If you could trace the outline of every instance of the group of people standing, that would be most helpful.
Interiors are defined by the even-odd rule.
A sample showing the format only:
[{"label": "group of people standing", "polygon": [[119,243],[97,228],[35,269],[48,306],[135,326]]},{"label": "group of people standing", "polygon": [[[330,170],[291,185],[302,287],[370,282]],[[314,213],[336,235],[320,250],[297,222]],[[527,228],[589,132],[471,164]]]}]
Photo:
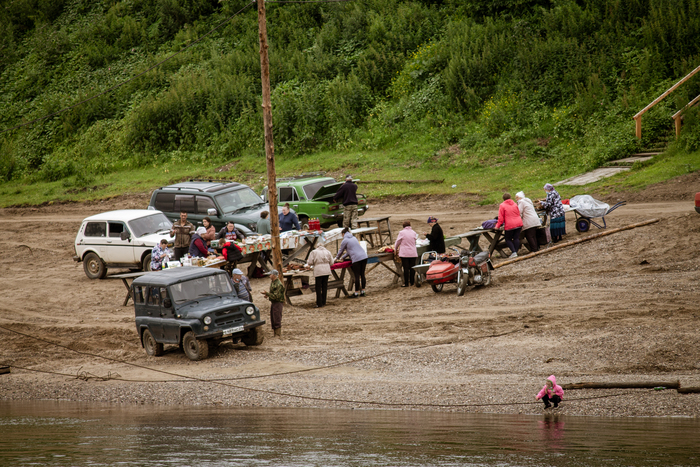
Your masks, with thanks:
[{"label": "group of people standing", "polygon": [[[542,223],[536,212],[533,202],[521,191],[515,194],[517,200],[513,201],[509,193],[503,193],[503,201],[500,205],[496,228],[503,226],[505,243],[511,250],[510,258],[516,258],[521,245],[520,239],[521,233],[525,236],[532,252],[538,251],[540,246],[537,237],[537,229],[541,227]],[[539,201],[540,205],[550,218],[550,232],[553,244],[559,242],[566,233],[565,228],[565,214],[560,195],[551,184],[547,183],[543,188],[547,194],[545,199]]]}]

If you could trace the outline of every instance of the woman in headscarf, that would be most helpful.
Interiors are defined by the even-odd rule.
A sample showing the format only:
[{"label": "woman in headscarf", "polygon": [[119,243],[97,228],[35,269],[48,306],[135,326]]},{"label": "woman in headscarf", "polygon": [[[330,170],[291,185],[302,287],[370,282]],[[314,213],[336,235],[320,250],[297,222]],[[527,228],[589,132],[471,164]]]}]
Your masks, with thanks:
[{"label": "woman in headscarf", "polygon": [[553,243],[556,243],[562,240],[562,236],[566,234],[565,227],[565,212],[560,196],[552,184],[548,183],[544,185],[544,189],[547,194],[546,200],[540,201],[540,204],[550,217],[550,231]]},{"label": "woman in headscarf", "polygon": [[541,225],[541,221],[535,210],[533,203],[529,198],[526,198],[524,192],[517,192],[515,196],[520,213],[521,218],[523,222],[523,232],[528,242],[531,251],[535,252],[539,250],[537,239],[537,230]]},{"label": "woman in headscarf", "polygon": [[427,222],[431,229],[431,233],[425,233],[425,237],[430,241],[430,249],[435,251],[439,254],[445,253],[446,249],[444,239],[444,234],[440,226],[436,217],[430,216]]}]

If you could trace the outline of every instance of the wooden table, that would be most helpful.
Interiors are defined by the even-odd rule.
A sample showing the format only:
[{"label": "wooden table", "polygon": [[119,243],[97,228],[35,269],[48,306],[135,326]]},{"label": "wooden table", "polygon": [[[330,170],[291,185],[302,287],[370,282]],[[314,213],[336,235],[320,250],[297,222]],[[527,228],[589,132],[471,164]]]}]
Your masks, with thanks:
[{"label": "wooden table", "polygon": [[[504,235],[505,231],[501,229],[483,229],[475,232],[480,232],[489,242],[489,254],[492,255],[495,250],[504,258],[511,256],[502,249],[507,248],[504,239]],[[521,247],[524,246],[529,251],[533,251],[523,232],[521,229],[520,235]]]},{"label": "wooden table", "polygon": [[[295,273],[293,272],[283,273],[285,284],[285,303],[292,305],[290,297],[311,293],[315,293],[315,281],[312,285],[309,278],[312,277],[312,270],[305,273]],[[335,270],[330,270],[334,280],[329,280],[327,290],[336,290],[335,298],[340,298],[341,291],[345,296],[349,295],[344,283],[345,271],[351,268],[344,268],[339,276]]]},{"label": "wooden table", "polygon": [[[107,279],[121,279],[123,283],[127,290],[127,293],[122,306],[128,306],[128,301],[133,298],[132,295],[131,283],[129,281],[133,282],[133,280],[146,274],[152,271],[139,271],[137,272],[109,275],[104,278]],[[199,267],[214,268],[219,268],[227,262],[224,260],[220,260],[211,263],[205,266],[201,266]],[[188,266],[191,267],[198,267],[196,266]]]},{"label": "wooden table", "polygon": [[109,279],[121,279],[123,283],[127,290],[127,293],[122,306],[128,306],[129,299],[132,299],[132,294],[131,285],[128,281],[130,278],[133,283],[133,280],[144,275],[149,272],[141,271],[137,272],[127,273],[121,274],[109,275],[104,278]]},{"label": "wooden table", "polygon": [[[371,246],[376,248],[377,247],[385,245],[392,245],[394,242],[389,219],[392,216],[386,216],[382,217],[373,217],[369,218],[365,217],[358,217],[357,223],[360,228],[363,224],[370,228],[370,223],[376,223],[376,227],[378,240],[377,244],[375,245],[373,237],[375,235],[370,235],[368,239]],[[382,228],[382,223],[386,224],[386,228]]]}]

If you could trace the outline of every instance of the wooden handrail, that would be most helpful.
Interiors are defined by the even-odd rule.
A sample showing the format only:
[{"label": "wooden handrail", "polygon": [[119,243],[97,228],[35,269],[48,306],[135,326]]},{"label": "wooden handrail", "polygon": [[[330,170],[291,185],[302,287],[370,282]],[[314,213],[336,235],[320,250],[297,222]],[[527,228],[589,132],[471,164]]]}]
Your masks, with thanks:
[{"label": "wooden handrail", "polygon": [[642,115],[663,99],[696,73],[700,71],[700,66],[699,66],[679,81],[639,112],[632,118],[635,120],[636,126],[636,137],[641,140],[641,121]]},{"label": "wooden handrail", "polygon": [[675,126],[676,138],[679,138],[681,130],[681,114],[687,109],[692,106],[700,100],[700,94],[672,116]]}]

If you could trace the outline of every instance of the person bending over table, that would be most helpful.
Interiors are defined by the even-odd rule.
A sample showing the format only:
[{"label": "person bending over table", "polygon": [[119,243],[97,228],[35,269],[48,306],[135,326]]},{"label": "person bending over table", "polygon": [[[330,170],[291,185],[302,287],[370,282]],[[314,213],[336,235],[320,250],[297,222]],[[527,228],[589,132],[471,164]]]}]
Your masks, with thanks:
[{"label": "person bending over table", "polygon": [[528,198],[526,198],[524,192],[521,191],[516,194],[516,200],[523,223],[523,232],[528,242],[531,251],[535,252],[539,250],[537,239],[537,230],[541,225],[541,220],[537,215],[532,201]]},{"label": "person bending over table", "polygon": [[162,263],[166,261],[171,254],[167,247],[168,241],[165,239],[161,239],[159,243],[155,245],[152,250],[151,257],[151,262],[150,266],[152,271],[157,271],[162,269]]},{"label": "person bending over table", "polygon": [[189,254],[193,257],[202,257],[206,258],[209,252],[205,241],[203,240],[202,235],[206,233],[206,229],[203,227],[199,227],[196,231],[192,237],[190,244],[189,250]]},{"label": "person bending over table", "polygon": [[497,230],[503,224],[505,232],[505,241],[512,252],[509,258],[515,258],[520,247],[520,235],[523,225],[518,206],[511,198],[510,193],[503,193],[503,202],[499,207],[498,221],[496,225]]},{"label": "person bending over table", "polygon": [[[366,282],[365,273],[368,257],[366,252],[359,243],[350,231],[350,228],[346,227],[342,230],[343,238],[337,254],[335,260],[339,262],[345,255],[349,256],[352,263],[351,268],[355,277],[355,292],[349,298],[356,298],[360,296],[364,297],[366,294],[365,290]],[[358,296],[358,290],[361,290],[360,294]]]}]

